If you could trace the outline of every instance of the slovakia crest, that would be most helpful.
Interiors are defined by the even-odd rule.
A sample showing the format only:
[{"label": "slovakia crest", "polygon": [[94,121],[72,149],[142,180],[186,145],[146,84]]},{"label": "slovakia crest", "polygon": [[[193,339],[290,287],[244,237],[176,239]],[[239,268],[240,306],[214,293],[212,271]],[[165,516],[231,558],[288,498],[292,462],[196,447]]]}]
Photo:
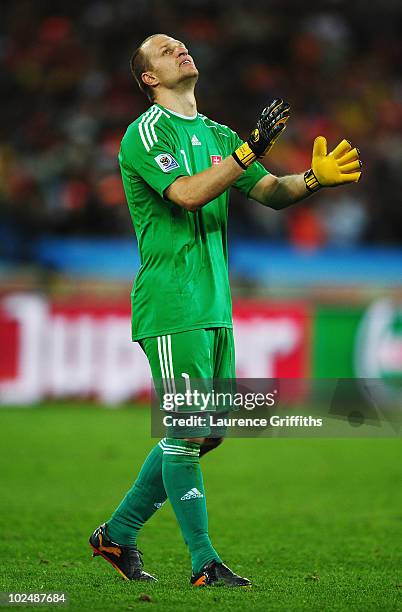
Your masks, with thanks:
[{"label": "slovakia crest", "polygon": [[211,165],[213,166],[220,165],[222,161],[222,156],[220,155],[211,155]]}]

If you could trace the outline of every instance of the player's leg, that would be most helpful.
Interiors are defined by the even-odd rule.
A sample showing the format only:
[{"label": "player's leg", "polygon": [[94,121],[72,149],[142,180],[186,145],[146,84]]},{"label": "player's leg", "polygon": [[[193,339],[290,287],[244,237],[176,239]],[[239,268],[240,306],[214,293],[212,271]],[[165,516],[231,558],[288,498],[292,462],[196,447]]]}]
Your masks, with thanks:
[{"label": "player's leg", "polygon": [[163,449],[157,444],[150,452],[146,458],[134,483],[112,515],[107,524],[109,535],[113,540],[122,544],[136,546],[138,534],[142,527],[164,503],[167,498],[162,478],[162,465]]},{"label": "player's leg", "polygon": [[[151,451],[145,461],[135,482],[107,523],[108,534],[114,541],[126,545],[135,546],[139,531],[144,524],[162,505],[167,497],[162,477],[163,439]],[[176,354],[180,353],[180,364],[186,363],[181,368],[180,377],[184,374],[193,378],[202,378],[211,377],[211,368],[208,364],[209,354],[208,347],[204,346],[205,341],[203,329],[197,331],[160,337],[145,338],[141,343],[143,349],[147,355],[156,389],[171,391],[172,387],[170,365],[172,353],[172,344],[175,344]]]},{"label": "player's leg", "polygon": [[[99,551],[93,544],[98,542],[100,532],[103,538],[103,549],[108,542],[110,550],[116,550],[117,545],[123,553],[117,559],[115,553],[99,552],[119,570],[123,567],[123,575],[136,578],[153,578],[141,570],[136,544],[137,535],[142,526],[156,511],[166,499],[166,493],[162,473],[163,449],[166,445],[166,439],[159,442],[148,456],[136,481],[110,519],[107,524],[97,529],[91,537],[91,544],[95,550]],[[211,329],[205,334],[203,329],[198,331],[174,335],[176,348],[177,371],[192,379],[211,379],[212,368],[211,361],[213,333]],[[145,339],[143,347],[149,360],[154,380],[164,378],[167,385],[171,384],[166,372],[173,374],[168,370],[171,361],[172,343],[171,337]],[[195,549],[200,548],[199,542],[203,541],[198,555],[217,558],[212,551],[207,533],[206,506],[198,525],[197,535],[193,545]],[[215,448],[222,440],[205,438],[196,441],[200,448],[200,453],[204,454]],[[129,548],[138,557],[136,565],[128,567],[125,561]],[[193,434],[207,433],[208,429],[202,430],[198,429],[186,433]],[[173,468],[167,468],[166,478],[169,479],[169,472]],[[202,475],[198,486],[203,488]],[[195,564],[200,565],[195,554]]]},{"label": "player's leg", "polygon": [[[208,533],[208,521],[205,490],[199,459],[201,446],[210,432],[209,423],[184,428],[169,428],[165,439],[161,441],[164,451],[162,469],[162,473],[166,491],[173,508],[185,541],[190,551],[193,570],[198,572],[206,563],[213,561],[221,562],[219,556],[211,544]],[[165,377],[166,392],[182,392],[187,389],[207,392],[211,390],[213,374],[213,330],[195,330],[167,337],[168,350],[165,371],[171,375]],[[178,412],[184,416],[197,411],[190,405],[176,407]]]},{"label": "player's leg", "polygon": [[[163,504],[166,500],[167,496],[163,482],[162,471],[163,450],[161,445],[163,441],[161,441],[150,451],[141,468],[137,478],[107,523],[109,536],[115,541],[128,545],[136,545],[139,531],[143,526]],[[224,439],[207,438],[200,444],[200,457],[215,449]]]},{"label": "player's leg", "polygon": [[[145,461],[135,482],[109,520],[106,524],[100,527],[92,534],[90,542],[96,554],[101,554],[109,561],[126,577],[143,577],[145,573],[129,566],[125,562],[127,555],[127,550],[136,551],[136,542],[139,531],[144,524],[164,502],[167,496],[162,476],[163,445],[166,443],[162,439],[151,451]],[[205,334],[201,330],[196,332],[189,332],[190,336],[184,340],[180,338],[177,348],[185,357],[185,368],[181,368],[186,375],[195,378],[211,378],[211,367],[209,363],[210,350],[205,350]],[[164,380],[164,384],[170,385],[168,368],[172,342],[170,337],[151,338],[143,340],[143,346],[149,361],[154,381]],[[207,444],[206,453],[213,449],[216,445]],[[103,548],[109,548],[112,552],[99,551],[98,544]],[[114,553],[118,548],[120,553],[118,557]],[[200,432],[207,433],[210,429],[206,429]],[[200,433],[199,429],[190,433]]]},{"label": "player's leg", "polygon": [[167,438],[164,453],[162,472],[166,490],[174,511],[184,539],[189,549],[191,556],[192,569],[194,574],[198,573],[204,565],[213,561],[221,562],[220,557],[212,545],[208,533],[208,518],[206,502],[206,496],[202,472],[199,460],[199,455],[202,438],[194,438],[189,440],[174,438]]},{"label": "player's leg", "polygon": [[[149,452],[133,485],[127,493],[106,524],[100,526],[91,536],[90,542],[95,554],[100,554],[114,566],[126,579],[143,579],[145,575],[140,565],[141,560],[138,554],[136,543],[138,534],[142,527],[162,505],[167,497],[162,476],[163,449],[159,443]],[[166,344],[162,345],[161,338],[150,338],[143,341],[142,347],[146,353],[154,380],[160,380],[164,372],[164,363],[161,357],[166,351]]]},{"label": "player's leg", "polygon": [[[233,337],[233,333],[231,329],[221,328],[214,328],[213,361],[213,381],[225,379],[235,379],[235,353]],[[202,444],[200,450],[200,458],[223,443],[226,431],[224,430],[218,430],[217,428],[211,433],[213,437],[207,437]]]},{"label": "player's leg", "polygon": [[[114,541],[126,545],[136,546],[139,531],[143,526],[163,504],[166,500],[167,496],[162,476],[162,469],[163,451],[162,447],[163,441],[160,441],[150,452],[141,468],[137,478],[107,523],[108,536]],[[206,439],[200,446],[200,457],[213,450],[221,443],[222,439]]]},{"label": "player's leg", "polygon": [[[124,545],[136,546],[138,534],[142,527],[164,503],[167,497],[162,477],[162,466],[163,450],[158,442],[147,456],[134,483],[107,522],[107,532],[111,539]],[[154,381],[161,379],[164,366],[161,358],[162,352],[162,344],[160,338],[146,338],[141,341],[141,345],[148,359]]]},{"label": "player's leg", "polygon": [[[222,380],[233,381],[235,381],[236,376],[235,369],[235,350],[233,334],[233,330],[228,328],[213,328],[214,337],[213,344],[213,381]],[[226,429],[219,430],[217,428],[211,433],[213,437],[207,437],[201,445],[200,452],[200,458],[223,443],[225,437]]]},{"label": "player's leg", "polygon": [[[233,392],[235,381],[235,355],[234,348],[233,333],[231,329],[221,328],[216,328],[212,330],[213,332],[213,345],[212,349],[213,359],[213,368],[214,388]],[[235,587],[246,587],[251,586],[251,582],[246,578],[239,576],[221,562],[212,561],[201,567],[198,572],[193,572],[191,579],[191,583],[195,586],[212,586],[219,585]],[[221,444],[224,439],[226,433],[225,428],[219,428],[215,427],[211,433],[211,437],[206,438],[204,443],[214,448]]]},{"label": "player's leg", "polygon": [[[195,428],[178,431],[170,430],[167,438],[163,441],[164,451],[162,472],[166,490],[180,526],[185,541],[190,551],[193,571],[191,582],[194,586],[213,585],[238,586],[250,586],[249,581],[233,573],[221,560],[211,543],[208,533],[208,520],[205,489],[199,459],[201,445],[207,441],[203,427]],[[171,354],[169,362],[169,368],[177,390],[180,385],[183,374],[187,375],[187,384],[192,391],[196,390],[210,391],[212,387],[214,368],[214,347],[216,330],[211,329],[189,332],[184,335],[177,334],[171,338]],[[189,363],[190,354],[195,376],[188,376],[189,372],[185,370]],[[199,364],[196,369],[193,364]]]}]

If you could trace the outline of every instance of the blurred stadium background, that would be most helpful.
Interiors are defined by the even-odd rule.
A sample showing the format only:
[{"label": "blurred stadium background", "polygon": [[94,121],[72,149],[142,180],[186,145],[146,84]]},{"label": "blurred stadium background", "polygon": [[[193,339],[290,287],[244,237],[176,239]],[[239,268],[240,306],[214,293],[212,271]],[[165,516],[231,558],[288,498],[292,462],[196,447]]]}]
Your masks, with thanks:
[{"label": "blurred stadium background", "polygon": [[1,87],[0,130],[0,402],[32,404],[47,398],[95,398],[110,405],[143,396],[149,386],[149,369],[139,349],[130,342],[129,295],[138,264],[135,239],[120,180],[117,157],[120,140],[128,124],[147,108],[147,101],[137,89],[127,66],[133,49],[147,34],[162,31],[186,41],[201,73],[198,88],[199,110],[246,136],[259,110],[278,93],[290,102],[293,112],[289,127],[270,157],[268,168],[279,175],[308,169],[314,136],[325,134],[331,146],[345,136],[360,148],[365,167],[362,182],[348,188],[323,191],[310,200],[280,213],[266,209],[233,191],[230,216],[230,252],[239,375],[246,377],[400,377],[402,370],[402,5],[397,1],[343,2],[334,0],[306,13],[305,3],[187,0],[168,3],[142,0],[48,2],[23,0],[4,4],[0,30]]},{"label": "blurred stadium background", "polygon": [[[3,2],[0,35],[0,385],[2,448],[0,454],[3,587],[1,591],[67,591],[71,610],[124,610],[150,601],[163,612],[194,609],[239,610],[398,610],[401,604],[401,457],[399,440],[236,439],[201,460],[208,489],[211,535],[228,563],[254,580],[257,587],[248,593],[189,590],[186,554],[171,507],[167,505],[143,531],[147,567],[161,579],[144,598],[142,585],[124,584],[104,563],[89,563],[88,535],[97,524],[107,518],[134,477],[150,447],[148,397],[150,378],[148,366],[138,346],[130,341],[130,290],[138,265],[135,239],[121,185],[117,157],[120,140],[128,124],[146,108],[147,100],[138,92],[127,65],[133,49],[149,33],[166,32],[187,42],[201,73],[198,89],[199,110],[246,136],[260,109],[278,93],[290,101],[293,111],[289,126],[270,156],[269,169],[281,175],[308,169],[314,136],[325,133],[331,146],[345,136],[360,148],[365,167],[362,182],[349,188],[326,191],[280,214],[232,193],[230,217],[230,270],[233,291],[238,374],[245,377],[379,377],[394,388],[402,379],[402,5],[400,0],[307,3],[289,0],[250,3],[243,0],[69,0]],[[128,402],[127,409],[97,410],[98,405],[113,406]],[[35,410],[15,410],[13,405],[38,406]]]}]

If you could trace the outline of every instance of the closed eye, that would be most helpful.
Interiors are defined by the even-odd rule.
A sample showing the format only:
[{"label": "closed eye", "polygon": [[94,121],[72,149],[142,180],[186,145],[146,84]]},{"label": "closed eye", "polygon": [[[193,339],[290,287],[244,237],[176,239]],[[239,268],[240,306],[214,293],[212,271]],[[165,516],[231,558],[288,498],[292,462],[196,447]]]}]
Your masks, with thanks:
[{"label": "closed eye", "polygon": [[[174,51],[174,47],[163,46],[161,49],[161,55],[165,55],[172,54]],[[177,44],[185,50],[186,48],[185,44],[180,41],[177,41]]]}]

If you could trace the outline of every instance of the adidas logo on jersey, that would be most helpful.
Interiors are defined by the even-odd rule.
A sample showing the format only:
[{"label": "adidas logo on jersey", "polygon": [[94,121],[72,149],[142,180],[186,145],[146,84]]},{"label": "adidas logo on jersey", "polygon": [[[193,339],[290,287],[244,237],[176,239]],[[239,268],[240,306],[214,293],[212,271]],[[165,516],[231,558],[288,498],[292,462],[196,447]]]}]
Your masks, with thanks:
[{"label": "adidas logo on jersey", "polygon": [[181,498],[182,501],[199,498],[203,498],[205,496],[195,487],[190,490],[184,495]]},{"label": "adidas logo on jersey", "polygon": [[191,141],[192,145],[195,146],[200,146],[201,144],[201,143],[195,134],[194,136],[193,134]]}]

